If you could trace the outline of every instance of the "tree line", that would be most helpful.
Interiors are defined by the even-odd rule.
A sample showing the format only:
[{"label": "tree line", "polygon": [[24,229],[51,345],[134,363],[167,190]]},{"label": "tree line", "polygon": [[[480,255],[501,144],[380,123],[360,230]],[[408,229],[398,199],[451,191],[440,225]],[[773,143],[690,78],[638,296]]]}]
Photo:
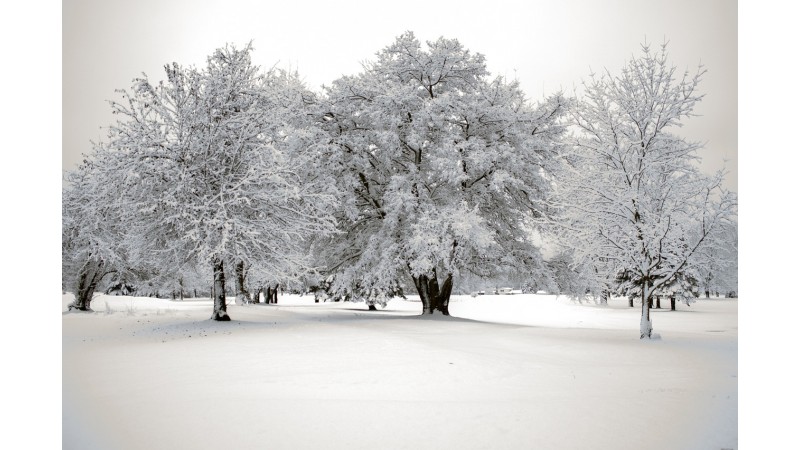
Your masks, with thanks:
[{"label": "tree line", "polygon": [[423,314],[449,314],[449,300],[458,279],[521,279],[554,292],[600,299],[619,294],[642,300],[641,338],[651,337],[650,302],[665,291],[690,299],[699,288],[730,290],[736,263],[736,194],[722,188],[723,172],[707,176],[696,168],[698,145],[673,133],[703,97],[698,90],[704,69],[678,77],[667,59],[666,45],[653,52],[648,45],[617,74],[592,75],[572,97],[558,92],[535,103],[526,97],[517,81],[489,74],[484,56],[464,48],[457,40],[441,38],[423,44],[409,31],[364,63],[360,73],[339,78],[317,93],[307,88],[297,73],[274,68],[265,71],[251,62],[252,45],[217,48],[203,68],[165,65],[166,80],[152,82],[144,75],[108,103],[117,119],[76,170],[68,172],[62,196],[62,283],[76,294],[70,309],[91,310],[91,294],[101,286],[168,285],[182,294],[189,284],[214,296],[213,320],[230,320],[226,307],[226,276],[234,278],[237,303],[258,302],[262,290],[271,299],[280,288],[324,291],[325,295],[383,305],[411,282],[421,301]]}]

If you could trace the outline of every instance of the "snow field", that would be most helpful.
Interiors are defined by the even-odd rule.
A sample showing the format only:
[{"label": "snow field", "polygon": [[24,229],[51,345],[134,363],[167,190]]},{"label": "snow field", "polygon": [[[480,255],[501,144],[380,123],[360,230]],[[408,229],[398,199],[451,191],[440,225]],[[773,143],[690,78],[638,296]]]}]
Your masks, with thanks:
[{"label": "snow field", "polygon": [[646,343],[638,339],[639,308],[628,308],[621,298],[606,306],[576,303],[561,297],[537,295],[453,297],[450,316],[417,317],[421,303],[394,299],[384,309],[369,313],[363,303],[313,303],[313,296],[281,296],[278,305],[228,306],[232,322],[212,322],[210,300],[175,302],[164,299],[99,296],[93,302],[94,314],[65,313],[63,317],[63,448],[134,449],[182,448],[359,449],[480,449],[519,448],[710,449],[737,448],[738,300],[725,299],[700,300],[690,307],[680,304],[676,312],[653,310],[654,329],[664,338]]}]

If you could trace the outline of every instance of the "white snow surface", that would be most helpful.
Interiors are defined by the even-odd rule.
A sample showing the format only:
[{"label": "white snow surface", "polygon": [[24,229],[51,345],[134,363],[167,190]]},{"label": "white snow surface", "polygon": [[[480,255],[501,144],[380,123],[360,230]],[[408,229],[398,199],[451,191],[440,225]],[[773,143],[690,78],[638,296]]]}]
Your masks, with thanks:
[{"label": "white snow surface", "polygon": [[[279,305],[228,305],[231,322],[212,322],[210,299],[171,300],[96,295],[90,313],[63,312],[62,326],[62,444],[64,449],[501,449],[738,449],[738,299],[711,298],[669,312],[669,303],[652,312],[653,327],[662,339],[643,341],[639,339],[640,306],[629,308],[625,299],[612,299],[607,307],[551,295],[453,296],[450,316],[419,316],[421,305],[415,298],[391,300],[385,309],[369,312],[364,303],[314,303],[313,296],[280,295]],[[63,295],[63,311],[73,297]]]}]

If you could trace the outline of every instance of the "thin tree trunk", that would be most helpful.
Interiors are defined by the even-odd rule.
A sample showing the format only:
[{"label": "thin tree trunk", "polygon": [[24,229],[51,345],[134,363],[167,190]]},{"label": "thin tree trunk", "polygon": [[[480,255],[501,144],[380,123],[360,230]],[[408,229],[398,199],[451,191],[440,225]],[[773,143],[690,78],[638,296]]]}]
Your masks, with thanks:
[{"label": "thin tree trunk", "polygon": [[650,339],[652,334],[652,324],[650,318],[649,286],[649,281],[645,280],[642,284],[642,312],[640,324],[640,339],[646,338]]},{"label": "thin tree trunk", "polygon": [[661,296],[659,295],[657,296],[656,297],[656,309],[661,309]]},{"label": "thin tree trunk", "polygon": [[273,303],[276,304],[278,303],[278,294],[279,284],[276,284],[273,290]]},{"label": "thin tree trunk", "polygon": [[629,307],[633,308],[634,306],[633,296],[632,298],[629,294],[628,299]]},{"label": "thin tree trunk", "polygon": [[235,302],[240,305],[247,304],[251,302],[251,298],[250,293],[246,290],[245,285],[245,276],[244,261],[238,261],[235,266],[235,278],[236,298]]},{"label": "thin tree trunk", "polygon": [[263,287],[258,287],[256,291],[254,292],[253,297],[253,302],[256,303],[260,303],[260,298]]},{"label": "thin tree trunk", "polygon": [[214,300],[213,311],[211,319],[218,321],[230,321],[230,317],[227,313],[226,307],[225,288],[224,266],[222,258],[215,258],[213,262],[214,287],[213,291],[214,295]]},{"label": "thin tree trunk", "polygon": [[674,295],[670,297],[671,310],[674,311],[676,310],[676,299]]}]

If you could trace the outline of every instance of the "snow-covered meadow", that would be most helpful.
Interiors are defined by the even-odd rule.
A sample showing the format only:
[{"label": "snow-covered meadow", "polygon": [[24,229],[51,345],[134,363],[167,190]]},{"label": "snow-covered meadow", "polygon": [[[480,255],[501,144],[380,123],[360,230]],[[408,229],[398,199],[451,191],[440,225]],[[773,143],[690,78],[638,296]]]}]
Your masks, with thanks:
[{"label": "snow-covered meadow", "polygon": [[[232,322],[209,321],[213,306],[208,299],[177,301],[150,298],[95,295],[92,313],[64,312],[62,321],[62,436],[64,449],[368,449],[738,449],[738,299],[701,299],[692,305],[652,310],[653,326],[662,339],[639,340],[640,307],[628,308],[625,299],[612,299],[608,306],[573,302],[566,298],[546,295],[454,296],[450,304],[451,316],[419,316],[420,302],[393,299],[385,309],[369,312],[363,303],[314,303],[313,296],[280,295],[279,305],[228,305]],[[72,296],[63,296],[64,311]]]}]

